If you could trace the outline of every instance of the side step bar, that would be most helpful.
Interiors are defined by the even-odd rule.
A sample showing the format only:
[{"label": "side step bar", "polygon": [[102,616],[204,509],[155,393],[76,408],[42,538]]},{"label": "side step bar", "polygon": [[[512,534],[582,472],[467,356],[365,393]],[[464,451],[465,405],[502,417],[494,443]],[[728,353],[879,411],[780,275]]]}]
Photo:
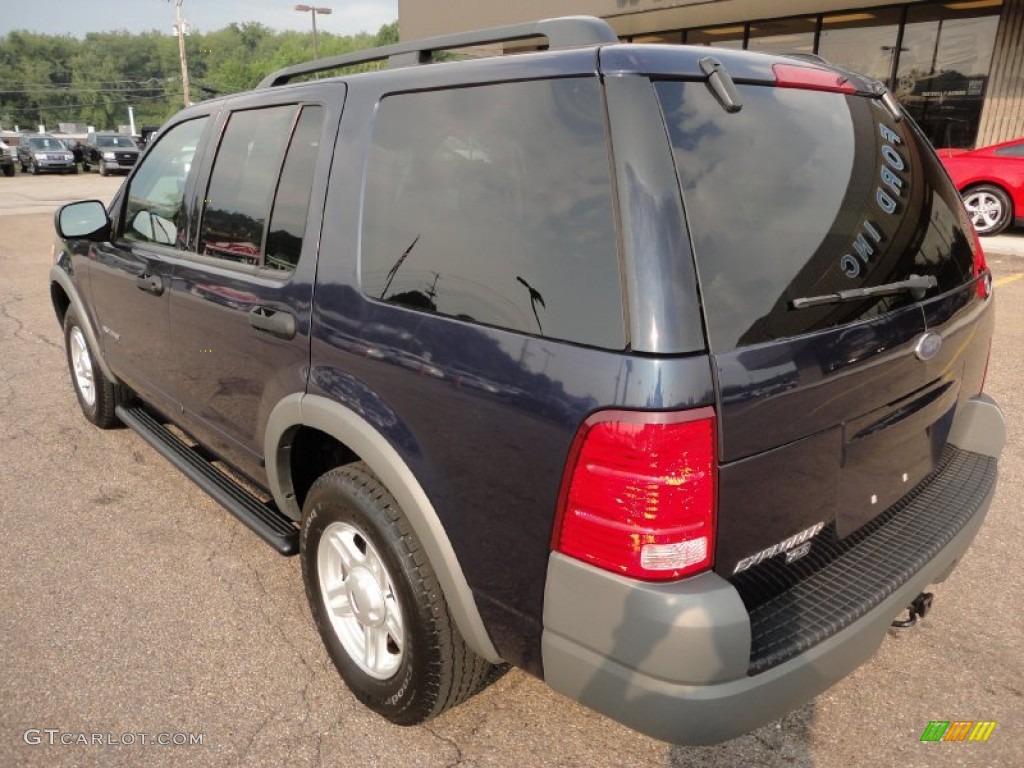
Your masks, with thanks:
[{"label": "side step bar", "polygon": [[282,555],[291,556],[299,553],[299,532],[294,523],[275,508],[260,501],[227,477],[196,451],[189,447],[142,407],[126,407],[118,405],[115,410],[121,421],[135,431],[163,456],[262,539]]}]

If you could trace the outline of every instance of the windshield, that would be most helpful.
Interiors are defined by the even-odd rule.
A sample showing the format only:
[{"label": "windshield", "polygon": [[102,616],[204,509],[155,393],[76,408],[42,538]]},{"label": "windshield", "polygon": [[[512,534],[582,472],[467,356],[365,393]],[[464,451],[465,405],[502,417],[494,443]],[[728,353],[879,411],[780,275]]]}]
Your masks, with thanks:
[{"label": "windshield", "polygon": [[720,351],[794,336],[881,315],[915,302],[914,292],[864,293],[859,299],[794,308],[793,300],[906,281],[914,275],[935,277],[937,285],[928,295],[945,292],[973,278],[973,257],[969,227],[960,199],[932,152],[907,119],[898,123],[879,100],[827,92],[747,85],[738,86],[743,107],[737,114],[726,113],[703,83],[665,81],[656,84],[672,144],[700,279],[711,347]]},{"label": "windshield", "polygon": [[28,144],[32,149],[39,150],[65,150],[66,148],[60,140],[49,137],[28,138]]},{"label": "windshield", "polygon": [[102,147],[109,147],[131,149],[137,148],[134,142],[131,138],[122,136],[98,136],[96,142],[97,146]]}]

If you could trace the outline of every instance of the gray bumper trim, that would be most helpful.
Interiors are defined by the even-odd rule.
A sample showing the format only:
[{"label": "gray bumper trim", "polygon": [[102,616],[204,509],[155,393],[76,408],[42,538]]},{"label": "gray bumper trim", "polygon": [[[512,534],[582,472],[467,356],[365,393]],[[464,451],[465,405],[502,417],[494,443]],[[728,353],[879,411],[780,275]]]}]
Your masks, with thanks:
[{"label": "gray bumper trim", "polygon": [[1000,456],[1006,440],[1006,426],[999,407],[991,397],[982,394],[959,404],[948,438],[949,443],[961,449],[995,458]]},{"label": "gray bumper trim", "polygon": [[[615,659],[635,657],[641,649],[634,640],[636,626],[629,612],[620,613],[613,646],[600,652],[552,629],[545,616],[542,650],[546,682],[557,691],[640,732],[668,742],[683,744],[709,744],[721,742],[773,721],[810,700],[868,660],[880,646],[893,618],[931,583],[942,579],[964,554],[979,529],[992,500],[993,491],[987,495],[979,511],[942,551],[912,578],[860,620],[797,657],[757,675],[708,684],[678,682],[678,676],[660,678],[627,666]],[[590,578],[590,588],[575,594],[578,605],[600,605],[605,602],[601,579]],[[689,643],[676,646],[677,667],[691,669]],[[698,635],[697,654],[700,659],[708,652],[700,646],[706,635]],[[669,600],[663,605],[666,611],[676,610],[680,603]],[[572,566],[593,573],[598,570],[582,563]],[[733,665],[723,659],[719,670]],[[554,589],[549,571],[548,594]]]}]

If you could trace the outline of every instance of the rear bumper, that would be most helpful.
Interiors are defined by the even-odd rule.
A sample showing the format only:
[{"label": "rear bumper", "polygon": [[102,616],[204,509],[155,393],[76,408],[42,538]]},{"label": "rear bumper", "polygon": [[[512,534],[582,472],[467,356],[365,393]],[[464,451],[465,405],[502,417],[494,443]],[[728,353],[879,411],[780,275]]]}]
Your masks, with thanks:
[{"label": "rear bumper", "polygon": [[[968,548],[989,510],[995,487],[995,464],[1005,440],[1005,427],[995,402],[982,396],[960,406],[949,440],[965,463],[977,468],[972,492],[956,496],[957,515],[948,530],[936,531],[932,546],[922,549],[912,571],[866,597],[865,606],[836,631],[818,632],[814,643],[778,664],[752,675],[752,649],[757,643],[750,616],[733,585],[712,572],[671,584],[650,584],[623,578],[555,553],[551,555],[546,585],[542,649],[546,683],[556,690],[640,732],[677,744],[708,744],[727,740],[770,722],[797,708],[847,675],[871,657],[882,642],[893,618],[930,584],[945,579]],[[816,620],[828,627],[832,617],[800,614],[801,603],[780,604],[800,630],[794,630],[795,642],[804,643]],[[878,543],[866,540],[864,548],[851,550],[852,558],[879,557]],[[935,504],[934,495],[920,494],[912,504]],[[961,480],[959,476],[945,479],[951,489]]]}]

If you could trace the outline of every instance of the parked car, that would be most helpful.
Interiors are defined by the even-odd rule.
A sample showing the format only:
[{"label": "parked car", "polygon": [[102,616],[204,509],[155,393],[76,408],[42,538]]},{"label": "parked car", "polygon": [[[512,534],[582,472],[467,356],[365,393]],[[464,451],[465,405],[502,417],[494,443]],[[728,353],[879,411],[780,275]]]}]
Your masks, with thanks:
[{"label": "parked car", "polygon": [[101,176],[106,176],[110,171],[128,172],[134,167],[138,159],[140,150],[132,138],[121,134],[111,133],[88,133],[82,148],[82,171],[89,172],[93,166],[98,169]]},{"label": "parked car", "polygon": [[985,236],[999,234],[1013,224],[1024,227],[1024,138],[1005,142],[969,151],[939,149],[939,156],[961,194],[973,224],[980,235]]},{"label": "parked car", "polygon": [[15,156],[13,150],[4,142],[0,140],[0,170],[2,170],[4,176],[10,177],[14,175],[15,171]]},{"label": "parked car", "polygon": [[28,134],[22,136],[17,147],[17,158],[20,164],[22,173],[29,172],[35,174],[47,172],[77,173],[78,169],[72,152],[68,150],[61,140],[47,134]]},{"label": "parked car", "polygon": [[[575,17],[406,43],[290,67],[267,77],[255,91],[195,104],[167,122],[107,208],[91,200],[60,208],[50,289],[81,411],[100,428],[124,422],[279,553],[298,554],[312,617],[339,673],[359,700],[396,724],[418,724],[470,696],[501,661],[517,665],[564,694],[641,732],[679,744],[720,742],[783,716],[868,661],[901,611],[912,624],[933,605],[926,587],[949,576],[977,533],[992,500],[1006,430],[999,408],[983,391],[994,320],[991,274],[962,203],[927,140],[884,87],[825,65],[741,51],[623,44],[602,20]],[[429,65],[435,50],[546,36],[545,52]],[[397,67],[318,80],[319,72],[384,58]]]}]

